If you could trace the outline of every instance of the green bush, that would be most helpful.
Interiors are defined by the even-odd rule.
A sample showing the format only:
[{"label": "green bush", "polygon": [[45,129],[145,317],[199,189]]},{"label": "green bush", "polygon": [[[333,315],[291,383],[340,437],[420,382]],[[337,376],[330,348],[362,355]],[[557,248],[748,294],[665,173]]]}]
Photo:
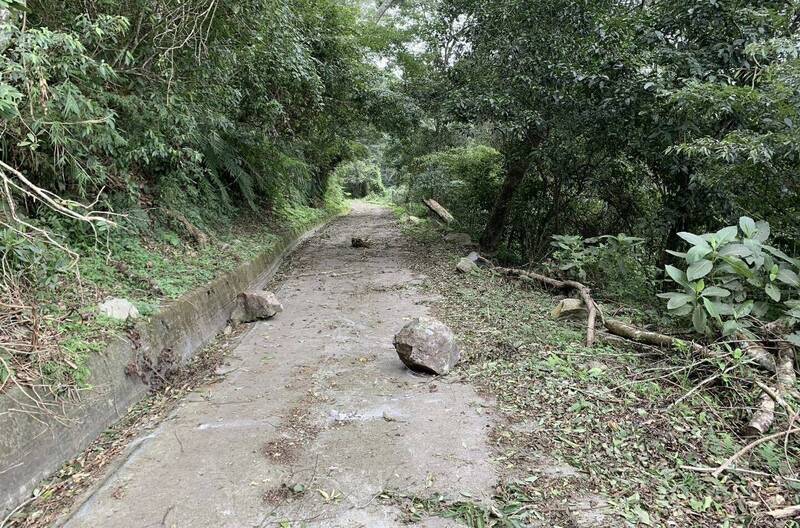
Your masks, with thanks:
[{"label": "green bush", "polygon": [[433,198],[449,210],[455,217],[459,227],[474,236],[478,235],[483,227],[502,183],[503,171],[503,157],[496,149],[482,145],[455,148],[437,152],[415,159],[411,165],[408,180],[408,200],[418,202],[425,198]]},{"label": "green bush", "polygon": [[620,234],[615,236],[609,235],[586,239],[576,235],[554,235],[552,245],[555,250],[546,264],[550,267],[552,272],[588,283],[599,288],[602,294],[618,299],[641,300],[651,298],[655,291],[655,268],[648,264],[649,259],[645,252],[645,239]]},{"label": "green bush", "polygon": [[373,163],[361,160],[358,160],[341,163],[334,172],[334,177],[340,181],[346,193],[355,198],[363,198],[370,195],[379,195],[384,193],[385,189],[383,185],[380,168]]},{"label": "green bush", "polygon": [[[792,328],[800,319],[800,260],[791,257],[782,251],[766,243],[772,234],[768,222],[756,222],[748,217],[741,217],[738,226],[728,226],[716,232],[700,235],[684,232],[677,234],[691,245],[687,252],[669,251],[685,262],[686,269],[668,265],[665,270],[670,279],[680,286],[681,290],[658,295],[668,301],[667,309],[677,318],[690,317],[695,330],[702,335],[712,335],[719,331],[726,337],[741,332],[748,333],[755,321],[769,322],[784,318]],[[800,345],[800,335],[795,334],[790,339]]]}]

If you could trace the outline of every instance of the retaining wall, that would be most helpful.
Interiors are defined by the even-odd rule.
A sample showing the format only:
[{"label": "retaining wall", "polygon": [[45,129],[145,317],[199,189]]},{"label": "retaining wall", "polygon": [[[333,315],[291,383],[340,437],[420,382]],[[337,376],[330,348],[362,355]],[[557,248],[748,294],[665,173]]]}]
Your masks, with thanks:
[{"label": "retaining wall", "polygon": [[55,413],[42,412],[22,389],[14,388],[0,395],[0,518],[27,499],[41,480],[53,474],[67,461],[81,453],[97,436],[127,413],[130,407],[148,394],[153,378],[185,365],[226,326],[239,293],[247,289],[263,287],[272,275],[283,257],[323,225],[319,225],[314,229],[287,234],[275,247],[236,269],[162,307],[159,313],[136,327],[139,337],[135,340],[116,338],[104,352],[89,358],[91,390],[83,394],[81,401],[63,402],[62,411]]}]

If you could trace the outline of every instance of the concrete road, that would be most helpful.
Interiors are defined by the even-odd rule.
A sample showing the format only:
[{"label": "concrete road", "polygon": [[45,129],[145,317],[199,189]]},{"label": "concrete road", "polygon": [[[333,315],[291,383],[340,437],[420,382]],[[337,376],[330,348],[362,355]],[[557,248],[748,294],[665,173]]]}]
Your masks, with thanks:
[{"label": "concrete road", "polygon": [[[463,500],[464,494],[479,500],[490,496],[496,477],[486,439],[492,406],[477,395],[473,388],[449,378],[437,379],[412,373],[400,363],[391,343],[394,335],[410,318],[427,314],[429,301],[417,286],[423,278],[411,272],[405,238],[390,211],[373,205],[355,204],[351,215],[339,219],[294,252],[272,286],[286,309],[274,319],[253,325],[226,362],[226,380],[190,394],[167,421],[136,445],[124,463],[65,523],[68,528],[197,527],[405,527],[397,505],[378,496],[384,490],[425,497],[438,493]],[[370,249],[354,249],[349,246],[352,235],[372,240]],[[426,519],[417,526],[450,527],[449,521]]]}]

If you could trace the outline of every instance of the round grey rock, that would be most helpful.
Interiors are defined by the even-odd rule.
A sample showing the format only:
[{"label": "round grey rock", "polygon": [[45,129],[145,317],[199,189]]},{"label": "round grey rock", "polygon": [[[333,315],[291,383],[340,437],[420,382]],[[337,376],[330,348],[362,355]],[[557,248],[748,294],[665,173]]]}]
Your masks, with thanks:
[{"label": "round grey rock", "polygon": [[394,346],[401,360],[407,366],[413,370],[432,374],[443,375],[449,372],[460,359],[460,353],[453,332],[443,323],[431,317],[420,317],[411,321],[398,332],[394,339]]}]

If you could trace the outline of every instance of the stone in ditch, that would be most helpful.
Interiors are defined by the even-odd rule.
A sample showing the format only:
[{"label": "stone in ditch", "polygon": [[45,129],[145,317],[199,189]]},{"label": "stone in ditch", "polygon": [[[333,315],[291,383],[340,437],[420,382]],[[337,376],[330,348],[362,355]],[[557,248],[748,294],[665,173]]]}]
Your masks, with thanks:
[{"label": "stone in ditch", "polygon": [[467,257],[465,257],[460,259],[456,267],[459,272],[466,273],[470,273],[478,270],[479,268],[476,262]]},{"label": "stone in ditch", "polygon": [[237,304],[231,316],[231,320],[234,324],[247,323],[271,318],[283,311],[283,307],[277,298],[273,293],[264,291],[248,291],[239,295],[237,299]]},{"label": "stone in ditch", "polygon": [[580,319],[588,316],[588,312],[582,300],[578,299],[567,298],[559,302],[559,303],[554,309],[551,314],[554,319],[566,319],[570,318],[575,319]]},{"label": "stone in ditch", "polygon": [[126,299],[116,298],[112,298],[99,305],[98,309],[101,314],[112,319],[124,321],[130,319],[137,319],[140,315],[138,309],[132,303]]},{"label": "stone in ditch", "polygon": [[412,370],[440,375],[444,375],[450,371],[460,358],[460,353],[453,334],[449,328],[438,320],[428,317],[419,317],[410,322],[394,337],[394,346],[402,362]]},{"label": "stone in ditch", "polygon": [[472,240],[469,234],[459,232],[449,233],[443,237],[446,242],[451,242],[463,246],[468,246],[472,245]]}]

